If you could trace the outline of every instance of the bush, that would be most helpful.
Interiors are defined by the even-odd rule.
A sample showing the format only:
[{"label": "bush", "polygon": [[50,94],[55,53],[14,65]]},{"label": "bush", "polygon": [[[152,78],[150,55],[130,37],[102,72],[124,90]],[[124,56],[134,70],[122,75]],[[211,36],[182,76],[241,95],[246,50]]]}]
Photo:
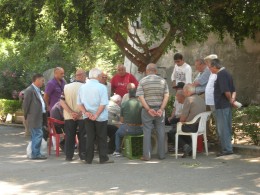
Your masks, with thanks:
[{"label": "bush", "polygon": [[241,109],[234,110],[233,115],[233,127],[234,133],[238,132],[242,130],[243,134],[250,137],[253,143],[258,146],[260,145],[260,106],[252,105],[249,106]]},{"label": "bush", "polygon": [[5,117],[5,115],[9,114],[7,113],[14,114],[17,110],[21,109],[22,102],[17,100],[10,100],[4,99],[0,99],[0,116],[3,117]]}]

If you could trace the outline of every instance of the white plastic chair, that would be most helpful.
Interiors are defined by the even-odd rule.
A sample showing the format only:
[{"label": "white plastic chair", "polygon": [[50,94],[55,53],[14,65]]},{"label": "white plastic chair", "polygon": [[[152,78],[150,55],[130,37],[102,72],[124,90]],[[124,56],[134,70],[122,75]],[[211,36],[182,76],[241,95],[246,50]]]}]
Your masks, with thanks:
[{"label": "white plastic chair", "polygon": [[[197,115],[189,122],[178,122],[177,124],[177,128],[175,138],[175,152],[176,160],[178,157],[178,139],[179,135],[188,135],[192,137],[192,155],[193,159],[196,159],[197,147],[197,138],[198,136],[203,134],[205,150],[206,151],[206,155],[208,155],[207,137],[206,132],[206,123],[208,119],[212,112],[210,111],[206,111],[208,112],[204,112]],[[196,122],[200,117],[200,119],[198,129],[199,130],[195,133],[187,132],[183,132],[182,129],[182,125],[185,124],[192,124]]]}]

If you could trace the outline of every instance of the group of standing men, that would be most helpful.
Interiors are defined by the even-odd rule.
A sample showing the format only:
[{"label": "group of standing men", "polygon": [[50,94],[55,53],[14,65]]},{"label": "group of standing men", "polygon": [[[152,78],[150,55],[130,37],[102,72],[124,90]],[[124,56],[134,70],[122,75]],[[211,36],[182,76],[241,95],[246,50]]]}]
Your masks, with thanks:
[{"label": "group of standing men", "polygon": [[[76,130],[79,129],[79,155],[81,159],[86,161],[87,164],[91,164],[94,157],[94,142],[98,142],[99,160],[100,163],[112,163],[107,154],[107,131],[108,113],[107,106],[109,101],[106,79],[106,75],[100,70],[96,68],[89,71],[89,79],[86,83],[86,74],[84,70],[77,70],[75,82],[65,85],[64,76],[64,71],[61,67],[54,68],[54,78],[47,83],[43,99],[40,89],[44,83],[44,76],[40,74],[34,74],[32,84],[25,91],[23,106],[25,119],[27,119],[31,131],[32,143],[32,159],[47,159],[40,152],[40,148],[42,136],[42,126],[45,125],[47,112],[51,110],[55,103],[59,101],[64,110],[65,125],[64,125],[66,137],[65,148],[66,160],[69,161],[73,160],[75,142]],[[221,151],[218,155],[227,155],[233,153],[231,141],[231,125],[232,121],[231,111],[231,107],[234,103],[236,96],[235,89],[231,75],[222,67],[216,55],[211,55],[203,59],[197,59],[195,62],[196,69],[199,73],[192,83],[192,69],[184,60],[182,55],[178,53],[174,55],[175,67],[171,78],[173,82],[173,87],[178,89],[176,95],[175,109],[170,119],[174,119],[178,118],[177,122],[186,122],[192,120],[195,115],[206,110],[205,102],[211,109],[216,111],[217,129],[221,144]],[[164,145],[165,135],[164,127],[165,121],[165,108],[167,104],[169,96],[169,89],[166,80],[157,75],[157,66],[151,63],[147,65],[145,77],[141,79],[139,83],[130,73],[126,73],[126,68],[122,65],[118,65],[118,72],[111,80],[112,95],[115,92],[122,97],[129,92],[129,102],[124,107],[129,109],[130,105],[138,105],[131,99],[138,97],[141,120],[132,120],[128,117],[124,118],[129,112],[121,112],[122,116],[121,124],[118,135],[119,137],[121,132],[131,128],[136,129],[142,128],[144,136],[143,143],[143,155],[141,159],[146,161],[151,159],[151,133],[153,128],[157,131],[158,143],[158,159],[165,159],[165,149]],[[184,152],[184,157],[190,153],[191,149],[188,142],[184,140],[183,144]],[[117,136],[115,142],[117,150],[120,142]],[[134,87],[127,88],[130,82]],[[178,90],[183,87],[183,90]],[[130,89],[137,87],[137,89]]]}]

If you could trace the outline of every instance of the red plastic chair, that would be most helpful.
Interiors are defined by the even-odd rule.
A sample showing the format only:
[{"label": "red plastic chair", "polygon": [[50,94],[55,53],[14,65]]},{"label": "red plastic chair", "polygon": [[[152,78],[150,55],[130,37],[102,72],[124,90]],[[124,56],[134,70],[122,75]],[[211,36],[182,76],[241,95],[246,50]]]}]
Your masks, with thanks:
[{"label": "red plastic chair", "polygon": [[65,139],[65,135],[64,133],[60,134],[58,134],[56,133],[55,124],[54,126],[55,122],[57,124],[64,124],[64,121],[62,121],[49,117],[48,118],[48,124],[49,138],[49,142],[48,151],[50,156],[51,152],[51,146],[53,145],[52,141],[52,137],[55,137],[56,143],[56,154],[57,158],[59,155],[60,139],[60,135],[62,135]]}]

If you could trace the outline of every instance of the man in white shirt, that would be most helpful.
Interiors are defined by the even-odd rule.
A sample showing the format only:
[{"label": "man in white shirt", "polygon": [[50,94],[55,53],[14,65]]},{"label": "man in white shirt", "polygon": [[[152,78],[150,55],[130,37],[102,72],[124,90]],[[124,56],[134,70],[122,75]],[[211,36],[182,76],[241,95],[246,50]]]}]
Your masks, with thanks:
[{"label": "man in white shirt", "polygon": [[174,55],[174,59],[175,65],[171,78],[171,79],[173,83],[173,87],[174,87],[180,82],[182,82],[186,84],[188,83],[192,83],[192,70],[190,65],[184,62],[183,55],[179,53],[177,53]]}]

